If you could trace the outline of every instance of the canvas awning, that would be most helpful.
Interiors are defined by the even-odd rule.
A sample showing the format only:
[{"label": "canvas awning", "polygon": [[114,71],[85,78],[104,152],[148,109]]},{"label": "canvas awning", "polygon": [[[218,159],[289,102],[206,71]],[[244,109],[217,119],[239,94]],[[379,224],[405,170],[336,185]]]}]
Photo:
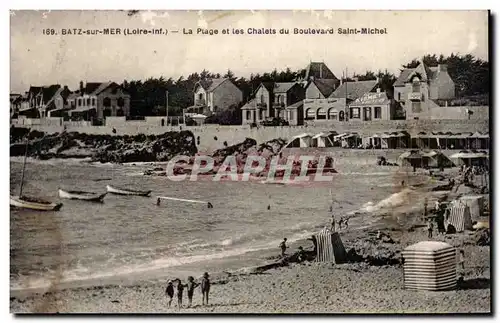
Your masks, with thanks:
[{"label": "canvas awning", "polygon": [[473,153],[471,152],[460,152],[450,156],[450,158],[460,158],[464,159],[483,158],[487,158],[490,157],[486,154],[482,152]]},{"label": "canvas awning", "polygon": [[311,134],[306,133],[302,133],[302,134],[294,136],[292,139],[300,138],[311,137],[312,137]]},{"label": "canvas awning", "polygon": [[191,115],[190,118],[195,119],[203,119],[207,118],[207,116],[200,114],[193,114],[195,115]]},{"label": "canvas awning", "polygon": [[313,136],[312,138],[314,139],[322,137],[327,137],[330,135],[320,132],[322,133],[319,133]]},{"label": "canvas awning", "polygon": [[96,108],[94,107],[79,107],[75,109],[69,111],[69,114],[75,113],[84,112],[92,110],[96,110]]}]

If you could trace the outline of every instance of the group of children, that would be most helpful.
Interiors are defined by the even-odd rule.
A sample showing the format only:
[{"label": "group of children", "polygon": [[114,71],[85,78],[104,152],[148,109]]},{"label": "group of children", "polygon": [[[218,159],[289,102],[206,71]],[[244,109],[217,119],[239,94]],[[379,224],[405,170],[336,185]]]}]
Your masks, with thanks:
[{"label": "group of children", "polygon": [[189,275],[187,284],[183,284],[179,278],[175,280],[177,283],[175,287],[172,280],[169,280],[167,283],[166,291],[165,291],[168,302],[168,307],[170,307],[176,290],[177,293],[178,307],[179,308],[183,307],[182,306],[184,287],[187,289],[188,301],[188,307],[192,307],[192,300],[194,295],[194,291],[196,287],[201,286],[202,298],[202,305],[208,305],[209,299],[210,284],[209,275],[207,272],[205,272],[202,279],[200,285],[194,281],[194,277],[190,276]]}]

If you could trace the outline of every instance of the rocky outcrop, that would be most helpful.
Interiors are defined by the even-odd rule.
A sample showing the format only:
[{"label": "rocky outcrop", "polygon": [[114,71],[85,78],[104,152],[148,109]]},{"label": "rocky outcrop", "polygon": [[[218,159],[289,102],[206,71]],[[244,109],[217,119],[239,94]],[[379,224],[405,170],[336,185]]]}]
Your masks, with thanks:
[{"label": "rocky outcrop", "polygon": [[190,131],[168,132],[157,136],[153,135],[148,136],[141,134],[133,136],[92,135],[74,132],[66,132],[47,135],[43,132],[33,131],[29,133],[23,128],[11,128],[11,139],[10,156],[21,156],[25,154],[26,149],[28,149],[28,156],[42,159],[57,158],[76,158],[91,157],[92,161],[117,163],[167,161],[177,155],[194,156],[197,152],[194,135]]}]

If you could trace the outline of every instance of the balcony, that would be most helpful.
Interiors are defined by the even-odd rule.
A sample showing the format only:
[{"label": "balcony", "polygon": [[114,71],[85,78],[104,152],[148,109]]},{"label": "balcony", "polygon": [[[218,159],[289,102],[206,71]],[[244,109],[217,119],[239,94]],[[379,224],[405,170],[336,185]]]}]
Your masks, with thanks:
[{"label": "balcony", "polygon": [[195,101],[195,105],[198,106],[205,106],[206,104],[206,103],[205,99],[196,99]]},{"label": "balcony", "polygon": [[284,103],[280,103],[276,102],[274,103],[273,104],[273,108],[285,108],[285,104]]},{"label": "balcony", "polygon": [[408,99],[412,101],[421,101],[422,99],[422,93],[418,92],[410,92],[408,95]]}]

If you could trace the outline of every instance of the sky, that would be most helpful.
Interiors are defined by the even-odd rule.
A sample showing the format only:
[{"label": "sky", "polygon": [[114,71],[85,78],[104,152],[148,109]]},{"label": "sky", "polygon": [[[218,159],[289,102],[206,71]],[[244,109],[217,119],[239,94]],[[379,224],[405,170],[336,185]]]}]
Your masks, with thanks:
[{"label": "sky", "polygon": [[[251,73],[271,72],[275,68],[282,71],[288,67],[294,70],[305,68],[310,61],[325,62],[339,79],[346,67],[349,75],[382,69],[397,74],[402,64],[428,53],[448,55],[452,53],[469,54],[488,61],[488,11],[251,11],[142,11],[130,17],[125,11],[12,11],[10,19],[10,87],[12,92],[21,93],[28,90],[30,85],[62,84],[76,90],[80,81],[93,82],[136,80],[162,76],[176,78],[204,70],[224,74],[229,68],[238,76],[249,77]],[[116,28],[142,29],[161,28],[170,32],[164,35],[62,35],[62,29],[91,29]],[[386,28],[387,35],[338,35],[338,28],[359,28]],[[293,28],[333,28],[335,34],[317,35],[293,35]],[[277,30],[277,35],[251,35],[247,33],[248,28]],[[218,29],[219,35],[196,35],[196,28]],[[244,29],[245,34],[222,34],[222,29]],[[53,28],[58,35],[44,35],[42,30]],[[183,35],[183,28],[193,30],[194,35]],[[291,30],[289,35],[278,34],[282,28]],[[179,30],[176,35],[171,30]]]}]

